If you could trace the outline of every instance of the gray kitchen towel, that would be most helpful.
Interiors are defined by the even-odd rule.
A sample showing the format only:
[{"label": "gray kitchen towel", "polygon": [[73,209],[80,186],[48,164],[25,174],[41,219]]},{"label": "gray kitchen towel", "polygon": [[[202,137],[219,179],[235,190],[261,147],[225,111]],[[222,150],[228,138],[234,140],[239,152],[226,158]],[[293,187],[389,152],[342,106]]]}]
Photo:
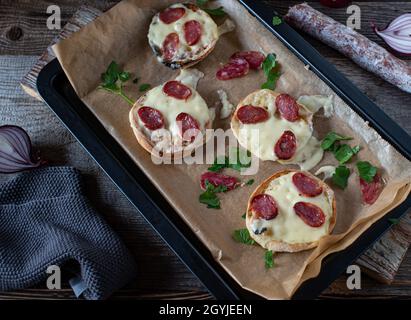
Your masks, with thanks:
[{"label": "gray kitchen towel", "polygon": [[105,299],[114,291],[126,285],[136,274],[136,266],[132,257],[120,239],[92,207],[84,194],[84,188],[79,170],[69,167],[46,167],[19,174],[0,186],[0,291],[5,291],[30,287],[42,282],[46,283],[48,267],[54,265],[61,267],[68,263],[77,262],[80,271],[77,276],[70,281],[76,295],[82,294],[87,299]]}]

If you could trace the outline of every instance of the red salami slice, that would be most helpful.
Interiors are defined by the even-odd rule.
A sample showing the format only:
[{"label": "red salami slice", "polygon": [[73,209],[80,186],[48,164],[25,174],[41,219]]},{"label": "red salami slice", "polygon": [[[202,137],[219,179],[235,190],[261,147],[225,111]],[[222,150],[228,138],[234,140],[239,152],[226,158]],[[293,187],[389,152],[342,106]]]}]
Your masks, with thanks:
[{"label": "red salami slice", "polygon": [[166,61],[171,61],[175,55],[178,49],[179,45],[179,37],[177,33],[170,33],[165,39],[163,43],[163,49],[162,47],[163,56]]},{"label": "red salami slice", "polygon": [[216,76],[218,80],[223,80],[223,81],[241,77],[246,75],[249,71],[249,63],[243,58],[235,58],[237,59],[232,59],[229,63],[225,65],[217,71]]},{"label": "red salami slice", "polygon": [[247,105],[240,107],[237,112],[237,117],[241,123],[246,124],[253,124],[262,122],[266,121],[269,117],[267,110],[261,107],[258,107],[250,105]]},{"label": "red salami slice", "polygon": [[325,222],[325,215],[321,208],[311,203],[303,202],[297,202],[293,207],[296,214],[308,225],[312,227],[318,227],[322,226]]},{"label": "red salami slice", "polygon": [[314,179],[303,173],[299,172],[293,175],[292,180],[299,192],[308,197],[315,197],[321,194],[322,192],[322,188],[320,184]]},{"label": "red salami slice", "polygon": [[216,187],[221,186],[226,186],[228,191],[235,189],[239,185],[239,181],[234,177],[213,172],[206,172],[201,175],[201,177],[200,184],[202,189],[205,190],[206,186],[205,181],[207,181],[211,184]]},{"label": "red salami slice", "polygon": [[297,147],[296,138],[293,132],[289,131],[285,131],[278,141],[277,142],[275,146],[275,153],[280,160],[286,160],[291,159],[294,155],[296,151]]},{"label": "red salami slice", "polygon": [[249,64],[250,69],[254,69],[255,70],[260,69],[263,62],[265,58],[264,54],[261,53],[256,51],[246,51],[242,52],[237,52],[232,55],[230,59],[230,61],[234,60],[238,58],[244,58]]},{"label": "red salami slice", "polygon": [[190,20],[185,23],[183,28],[184,30],[185,39],[188,45],[191,46],[197,44],[201,37],[202,33],[202,27],[201,25],[198,21],[194,20]]},{"label": "red salami slice", "polygon": [[364,203],[372,205],[378,198],[383,188],[383,182],[380,175],[376,174],[374,177],[373,181],[369,183],[364,180],[360,178],[360,184],[362,196]]},{"label": "red salami slice", "polygon": [[173,97],[177,99],[184,100],[188,99],[192,94],[192,92],[190,88],[178,81],[172,80],[174,81],[168,81],[163,87],[163,92],[167,95]]},{"label": "red salami slice", "polygon": [[277,109],[282,117],[287,120],[291,122],[296,122],[299,118],[299,106],[295,100],[295,99],[290,96],[287,94],[280,94],[276,99],[276,105]]},{"label": "red salami slice", "polygon": [[180,7],[178,8],[168,8],[163,11],[159,14],[159,17],[162,22],[166,24],[170,24],[177,21],[178,20],[185,14],[185,9]]},{"label": "red salami slice", "polygon": [[159,110],[150,107],[144,106],[138,109],[138,115],[141,121],[143,122],[144,126],[150,130],[156,130],[164,127],[164,120],[163,116]]},{"label": "red salami slice", "polygon": [[271,220],[275,218],[278,214],[278,207],[276,202],[274,198],[271,196],[267,194],[259,194],[254,197],[251,201],[251,203],[250,207],[253,212],[256,216],[257,218],[261,218],[265,220]]},{"label": "red salami slice", "polygon": [[[197,135],[200,129],[200,127],[196,119],[195,119],[190,115],[184,112],[177,115],[176,120],[180,129],[180,134],[183,139],[189,141],[193,141]],[[191,131],[186,134],[187,130],[191,130]],[[185,136],[187,135],[191,135],[189,137]]]}]

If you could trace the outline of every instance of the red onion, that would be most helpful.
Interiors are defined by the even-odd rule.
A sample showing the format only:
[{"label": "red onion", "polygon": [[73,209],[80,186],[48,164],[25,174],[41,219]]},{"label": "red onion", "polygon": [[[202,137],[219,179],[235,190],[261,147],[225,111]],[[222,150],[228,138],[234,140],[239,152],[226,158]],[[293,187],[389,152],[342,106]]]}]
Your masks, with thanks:
[{"label": "red onion", "polygon": [[348,4],[352,1],[346,0],[320,0],[320,3],[325,6],[333,8],[340,8],[348,6]]},{"label": "red onion", "polygon": [[9,125],[0,126],[0,173],[12,173],[28,169],[37,167],[43,164],[39,157],[33,158],[32,153],[32,148],[30,139],[26,131],[18,126]]},{"label": "red onion", "polygon": [[411,13],[407,13],[400,16],[395,19],[383,30],[379,31],[377,27],[374,26],[374,31],[394,50],[400,53],[409,55],[411,52]]}]

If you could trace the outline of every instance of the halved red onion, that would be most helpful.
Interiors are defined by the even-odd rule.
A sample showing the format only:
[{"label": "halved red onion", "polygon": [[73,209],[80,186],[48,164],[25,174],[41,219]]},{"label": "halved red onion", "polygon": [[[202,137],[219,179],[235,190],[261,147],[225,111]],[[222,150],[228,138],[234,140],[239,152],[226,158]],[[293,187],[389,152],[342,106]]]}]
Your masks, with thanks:
[{"label": "halved red onion", "polygon": [[25,130],[17,126],[11,125],[0,126],[0,173],[12,173],[40,166],[43,163],[39,157],[33,157],[31,141],[29,136]]},{"label": "halved red onion", "polygon": [[374,30],[387,44],[389,46],[394,50],[402,54],[411,55],[411,13],[407,13],[398,17],[391,22],[385,29],[380,31],[375,25]]}]

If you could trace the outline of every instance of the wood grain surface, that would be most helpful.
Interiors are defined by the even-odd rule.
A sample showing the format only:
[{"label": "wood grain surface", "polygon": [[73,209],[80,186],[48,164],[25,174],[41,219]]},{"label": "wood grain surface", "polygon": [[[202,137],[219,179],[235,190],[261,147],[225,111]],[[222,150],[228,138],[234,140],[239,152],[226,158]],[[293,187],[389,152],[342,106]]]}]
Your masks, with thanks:
[{"label": "wood grain surface", "polygon": [[[132,298],[139,299],[161,298],[168,299],[185,299],[189,298],[202,299],[211,297],[200,283],[135,211],[124,197],[49,110],[40,102],[26,95],[19,86],[20,80],[30,69],[49,44],[58,34],[58,30],[49,31],[46,27],[48,1],[7,1],[2,0],[0,4],[0,76],[2,81],[0,87],[0,124],[11,123],[20,125],[27,129],[33,138],[33,143],[52,164],[77,166],[85,175],[90,199],[97,208],[119,234],[133,253],[140,267],[140,272],[134,283],[114,294],[113,298],[118,299]],[[411,127],[409,108],[410,102],[409,95],[404,93],[363,70],[333,50],[312,39],[306,37],[317,49],[374,101],[410,133]],[[322,298],[396,297],[407,298],[411,296],[411,256],[408,252],[394,281],[389,285],[382,285],[364,275],[362,290],[351,291],[346,288],[344,275],[336,281],[323,293]],[[394,3],[373,3],[359,3],[363,13],[363,28],[361,32],[377,42],[382,43],[367,26],[368,22],[373,21],[382,26],[402,12],[411,11],[411,4],[402,2]],[[39,284],[38,288],[0,294],[1,299],[65,299],[74,297],[70,289],[51,292]],[[114,5],[116,1],[78,1],[53,1],[60,5],[64,24],[76,11],[80,5],[85,4],[103,11]],[[266,1],[283,14],[294,1]],[[347,16],[344,10],[322,10],[343,23]],[[403,228],[404,221],[394,228]]]}]

